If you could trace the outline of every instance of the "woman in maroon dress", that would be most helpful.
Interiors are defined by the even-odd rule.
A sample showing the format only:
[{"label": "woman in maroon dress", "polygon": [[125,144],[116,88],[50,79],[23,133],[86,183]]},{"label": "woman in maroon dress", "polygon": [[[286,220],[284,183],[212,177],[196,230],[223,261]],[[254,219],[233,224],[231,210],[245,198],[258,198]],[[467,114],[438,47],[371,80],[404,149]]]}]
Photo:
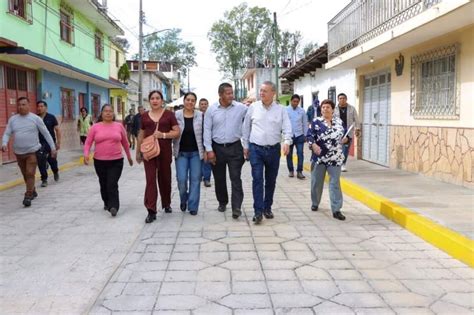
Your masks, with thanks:
[{"label": "woman in maroon dress", "polygon": [[[146,178],[146,186],[144,200],[144,204],[148,211],[148,215],[145,222],[150,223],[156,220],[158,192],[157,187],[157,180],[160,192],[162,207],[166,213],[172,213],[171,202],[171,173],[172,151],[172,139],[180,136],[179,126],[174,113],[163,108],[163,94],[156,90],[149,93],[150,111],[144,113],[141,117],[141,128],[139,132],[138,139],[136,159],[138,163],[144,162]],[[144,160],[139,149],[143,139],[153,134],[159,141],[161,154],[160,155],[147,161]],[[156,132],[156,124],[160,124]]]}]

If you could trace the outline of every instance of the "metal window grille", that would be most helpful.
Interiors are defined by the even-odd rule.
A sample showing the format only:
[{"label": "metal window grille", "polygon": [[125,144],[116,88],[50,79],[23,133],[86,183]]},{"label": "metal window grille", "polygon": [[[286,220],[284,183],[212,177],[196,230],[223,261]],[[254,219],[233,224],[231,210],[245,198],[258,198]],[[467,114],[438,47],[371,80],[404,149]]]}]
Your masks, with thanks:
[{"label": "metal window grille", "polygon": [[73,112],[75,101],[74,94],[74,90],[64,89],[62,87],[61,92],[61,98],[62,112],[63,120],[73,120]]},{"label": "metal window grille", "polygon": [[0,65],[0,89],[3,89],[4,87],[4,72],[3,68],[4,69],[3,65]]},{"label": "metal window grille", "polygon": [[18,90],[23,91],[27,91],[27,72],[23,70],[17,70],[18,89]]},{"label": "metal window grille", "polygon": [[103,61],[104,59],[104,52],[103,41],[103,37],[102,33],[98,32],[96,32],[95,37],[95,57],[100,60]]},{"label": "metal window grille", "polygon": [[411,113],[415,118],[422,119],[455,119],[459,118],[459,99],[458,94],[459,90],[457,76],[458,72],[457,67],[459,56],[459,44],[455,44],[435,49],[412,57],[411,62]]},{"label": "metal window grille", "polygon": [[72,13],[67,12],[61,9],[60,14],[60,39],[70,44],[74,44],[74,28],[73,17]]},{"label": "metal window grille", "polygon": [[35,92],[36,88],[35,87],[36,82],[35,81],[35,73],[32,71],[28,71],[27,74],[27,90],[30,92]]},{"label": "metal window grille", "polygon": [[8,67],[6,67],[6,85],[7,89],[14,90],[18,89],[17,88],[17,76],[16,69]]}]

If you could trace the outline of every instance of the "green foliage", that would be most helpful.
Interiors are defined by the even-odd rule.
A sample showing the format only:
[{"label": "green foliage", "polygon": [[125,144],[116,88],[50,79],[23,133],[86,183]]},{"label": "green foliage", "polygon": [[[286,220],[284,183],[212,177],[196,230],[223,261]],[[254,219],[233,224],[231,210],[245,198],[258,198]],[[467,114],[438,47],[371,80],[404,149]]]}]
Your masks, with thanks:
[{"label": "green foliage", "polygon": [[300,57],[305,57],[312,52],[318,48],[319,46],[318,44],[313,42],[308,42],[303,48],[302,55],[301,53]]},{"label": "green foliage", "polygon": [[[256,66],[262,64],[269,66],[274,63],[275,45],[275,33],[272,15],[268,9],[259,7],[248,7],[247,3],[243,3],[224,13],[224,17],[213,24],[207,36],[211,42],[211,49],[217,56],[220,71],[226,76],[234,79],[239,69]],[[291,60],[296,63],[297,53],[302,36],[300,32],[293,33],[277,29],[276,33],[279,53],[281,62]]]},{"label": "green foliage", "polygon": [[217,55],[217,61],[221,70],[225,75],[233,77],[236,75],[238,69],[245,68],[249,63],[255,65],[257,60],[263,61],[264,57],[264,49],[267,39],[265,37],[272,28],[272,22],[269,9],[256,7],[249,8],[246,3],[243,3],[224,13],[224,18],[214,23],[208,33],[208,37],[211,42],[212,51]]},{"label": "green foliage", "polygon": [[121,82],[126,83],[130,78],[130,72],[127,63],[124,63],[119,69],[118,74],[118,78]]},{"label": "green foliage", "polygon": [[128,41],[125,37],[120,37],[116,36],[116,37],[110,39],[115,43],[115,44],[121,48],[126,52],[130,47],[130,45]]},{"label": "green foliage", "polygon": [[154,34],[144,39],[143,52],[144,59],[173,63],[176,69],[182,72],[186,76],[188,68],[198,65],[195,60],[196,56],[195,48],[191,42],[187,42],[180,38],[181,29],[174,28],[166,32]]}]

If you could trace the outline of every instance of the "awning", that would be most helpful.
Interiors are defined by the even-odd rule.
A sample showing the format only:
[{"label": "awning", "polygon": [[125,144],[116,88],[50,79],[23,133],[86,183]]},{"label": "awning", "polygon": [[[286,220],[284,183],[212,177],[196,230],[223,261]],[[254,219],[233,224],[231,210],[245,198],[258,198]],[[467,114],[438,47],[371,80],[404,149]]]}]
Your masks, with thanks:
[{"label": "awning", "polygon": [[26,67],[37,69],[42,69],[64,76],[93,84],[105,88],[125,88],[125,86],[119,82],[109,80],[70,65],[65,63],[20,47],[0,47],[0,55],[6,55],[19,62],[24,63]]},{"label": "awning", "polygon": [[280,75],[280,78],[285,78],[289,81],[294,81],[300,77],[304,76],[305,74],[310,73],[318,68],[322,68],[323,64],[327,63],[328,59],[327,52],[327,43],[322,46],[304,58],[298,61],[294,66],[290,68]]}]

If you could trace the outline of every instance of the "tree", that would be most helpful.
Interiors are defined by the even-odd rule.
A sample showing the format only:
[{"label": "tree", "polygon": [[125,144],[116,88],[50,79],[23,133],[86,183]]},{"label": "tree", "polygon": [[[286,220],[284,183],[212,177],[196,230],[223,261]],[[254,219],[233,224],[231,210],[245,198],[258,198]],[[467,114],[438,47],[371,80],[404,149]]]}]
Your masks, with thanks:
[{"label": "tree", "polygon": [[121,48],[126,52],[127,52],[130,47],[130,45],[127,39],[123,37],[119,37],[117,36],[111,39],[115,44]]},{"label": "tree", "polygon": [[180,36],[181,30],[175,28],[165,32],[157,33],[145,38],[143,48],[143,56],[149,60],[154,60],[168,62],[172,63],[175,67],[175,69],[181,71],[186,77],[188,68],[198,65],[195,60],[196,56],[195,48],[191,42],[184,41]]},{"label": "tree", "polygon": [[264,47],[267,40],[266,36],[273,26],[269,9],[256,7],[249,8],[246,3],[243,3],[224,13],[224,18],[214,23],[208,33],[208,37],[211,42],[211,49],[217,56],[220,71],[227,77],[235,78],[237,71],[250,65],[255,66],[257,61],[264,61],[265,53]]},{"label": "tree", "polygon": [[127,63],[125,63],[119,68],[118,73],[118,79],[124,83],[126,83],[130,78],[130,72]]},{"label": "tree", "polygon": [[303,58],[307,56],[312,52],[320,46],[318,44],[313,42],[309,42],[304,46],[302,51],[300,55],[301,58]]}]

